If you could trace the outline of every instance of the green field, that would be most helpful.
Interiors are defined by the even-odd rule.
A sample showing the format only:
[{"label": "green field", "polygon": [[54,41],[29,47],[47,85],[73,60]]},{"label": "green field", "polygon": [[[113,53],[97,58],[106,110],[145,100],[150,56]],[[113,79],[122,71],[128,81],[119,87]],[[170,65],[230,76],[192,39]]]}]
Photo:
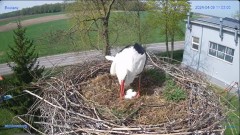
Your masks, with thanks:
[{"label": "green field", "polygon": [[[65,30],[69,28],[68,21],[66,20],[57,20],[59,21],[54,21],[46,23],[38,24],[27,27],[27,36],[32,39],[34,39],[34,42],[37,47],[37,51],[41,57],[42,56],[51,54],[62,53],[68,51],[70,51],[68,45],[63,42],[60,43],[56,41],[56,43],[48,42],[49,34],[51,32],[53,32],[57,30]],[[8,31],[6,32],[0,32],[0,39],[1,43],[0,48],[0,63],[8,61],[7,60],[7,53],[9,50],[9,45],[12,46],[14,45],[13,36],[13,31]]]},{"label": "green field", "polygon": [[49,13],[41,14],[29,15],[18,17],[13,17],[4,19],[0,19],[0,26],[10,23],[15,23],[19,18],[22,22],[24,20],[36,18],[46,16],[54,15],[63,14],[63,12],[58,12],[56,13]]},{"label": "green field", "polygon": [[[63,53],[76,51],[80,51],[84,50],[95,49],[92,47],[87,45],[82,42],[77,34],[72,34],[71,37],[68,33],[64,35],[64,30],[68,30],[71,26],[70,20],[59,20],[45,23],[32,25],[27,27],[27,36],[32,39],[37,47],[37,51],[39,54],[39,56],[43,56]],[[112,23],[116,16],[124,16],[130,14],[118,13],[113,13],[110,19],[110,28],[113,28],[113,30],[110,30],[110,42],[113,47],[120,46],[124,46],[128,44],[132,44],[138,41],[138,34],[134,30],[134,28],[129,28],[129,26],[123,25],[118,26]],[[9,45],[12,46],[14,45],[13,36],[13,31],[0,32],[0,63],[4,63],[8,61],[7,54],[9,50]],[[152,28],[148,28],[148,26],[144,26],[142,34],[142,43],[150,43],[165,42],[164,35],[160,33],[160,27]],[[146,13],[142,13],[141,24],[147,24],[145,19]],[[177,41],[184,39],[184,34],[180,36],[176,36],[175,39]],[[184,22],[180,22],[183,29],[185,28]],[[96,34],[92,34],[91,39],[96,38]],[[98,44],[98,48],[103,49],[102,44]],[[128,21],[133,22],[133,19],[128,19]],[[92,44],[97,44],[96,42]],[[117,41],[116,39],[117,36]]]}]

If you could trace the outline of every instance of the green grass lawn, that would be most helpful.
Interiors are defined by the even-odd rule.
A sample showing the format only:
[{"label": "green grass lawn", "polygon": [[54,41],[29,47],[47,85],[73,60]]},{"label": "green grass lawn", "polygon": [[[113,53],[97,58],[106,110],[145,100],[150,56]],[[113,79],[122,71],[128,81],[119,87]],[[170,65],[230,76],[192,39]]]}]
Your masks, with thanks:
[{"label": "green grass lawn", "polygon": [[[32,39],[33,39],[35,44],[37,47],[37,51],[35,51],[39,53],[39,56],[43,56],[53,54],[61,53],[71,51],[71,49],[68,44],[67,41],[63,42],[65,40],[63,40],[57,39],[55,43],[49,42],[48,43],[49,37],[49,33],[58,30],[65,30],[69,28],[70,27],[67,20],[57,20],[59,21],[55,21],[44,23],[38,24],[27,27],[27,36]],[[0,32],[0,42],[1,40],[0,47],[0,63],[6,62],[8,60],[7,55],[8,50],[9,52],[9,45],[12,46],[14,45],[13,36],[13,31],[9,31],[5,32]]]},{"label": "green grass lawn", "polygon": [[40,14],[30,15],[22,16],[18,18],[19,17],[14,17],[2,19],[0,19],[0,26],[10,23],[15,23],[19,18],[22,22],[24,20],[36,18],[46,16],[54,15],[63,14],[63,12],[58,12],[56,13],[48,13]]}]

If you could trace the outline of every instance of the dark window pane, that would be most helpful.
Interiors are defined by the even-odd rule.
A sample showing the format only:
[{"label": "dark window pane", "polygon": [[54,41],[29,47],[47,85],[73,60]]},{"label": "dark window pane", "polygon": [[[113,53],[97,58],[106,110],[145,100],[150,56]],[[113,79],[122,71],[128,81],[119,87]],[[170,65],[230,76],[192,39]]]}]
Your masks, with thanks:
[{"label": "dark window pane", "polygon": [[209,48],[213,49],[211,48],[213,48],[213,43],[211,41],[210,44]]},{"label": "dark window pane", "polygon": [[193,42],[195,43],[199,43],[199,38],[195,37],[193,37]]},{"label": "dark window pane", "polygon": [[226,47],[221,45],[218,45],[218,51],[225,52]]},{"label": "dark window pane", "polygon": [[216,56],[216,50],[209,49],[209,54],[215,56]]},{"label": "dark window pane", "polygon": [[197,50],[198,50],[199,45],[195,44],[193,44],[192,47],[193,48]]},{"label": "dark window pane", "polygon": [[217,50],[217,44],[215,43],[213,43],[213,49]]},{"label": "dark window pane", "polygon": [[210,42],[210,48],[217,50],[217,44],[212,42]]},{"label": "dark window pane", "polygon": [[218,52],[217,55],[218,58],[224,59],[225,54],[221,52]]},{"label": "dark window pane", "polygon": [[226,55],[225,58],[225,60],[232,63],[233,61],[233,57],[228,55]]},{"label": "dark window pane", "polygon": [[234,49],[228,48],[227,46],[226,50],[226,54],[233,56],[234,56]]}]

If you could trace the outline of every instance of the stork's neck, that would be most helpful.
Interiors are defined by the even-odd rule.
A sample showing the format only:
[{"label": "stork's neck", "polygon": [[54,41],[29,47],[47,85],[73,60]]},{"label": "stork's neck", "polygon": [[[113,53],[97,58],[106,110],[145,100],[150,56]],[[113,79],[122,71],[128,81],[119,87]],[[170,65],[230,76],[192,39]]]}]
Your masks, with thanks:
[{"label": "stork's neck", "polygon": [[121,71],[120,69],[118,74],[117,74],[119,82],[120,84],[122,80],[126,80],[126,78],[129,72],[127,69],[121,68]]}]

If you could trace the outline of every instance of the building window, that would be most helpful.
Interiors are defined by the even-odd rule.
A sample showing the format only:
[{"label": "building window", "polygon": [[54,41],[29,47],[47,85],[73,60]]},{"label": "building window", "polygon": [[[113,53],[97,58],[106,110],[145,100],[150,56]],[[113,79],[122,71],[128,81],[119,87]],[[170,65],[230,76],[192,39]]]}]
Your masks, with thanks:
[{"label": "building window", "polygon": [[198,37],[194,37],[193,35],[192,40],[192,48],[196,50],[200,49],[199,48],[199,38]]},{"label": "building window", "polygon": [[234,53],[234,49],[228,47],[212,42],[210,42],[209,50],[209,54],[213,56],[226,61],[232,63],[233,61]]}]

